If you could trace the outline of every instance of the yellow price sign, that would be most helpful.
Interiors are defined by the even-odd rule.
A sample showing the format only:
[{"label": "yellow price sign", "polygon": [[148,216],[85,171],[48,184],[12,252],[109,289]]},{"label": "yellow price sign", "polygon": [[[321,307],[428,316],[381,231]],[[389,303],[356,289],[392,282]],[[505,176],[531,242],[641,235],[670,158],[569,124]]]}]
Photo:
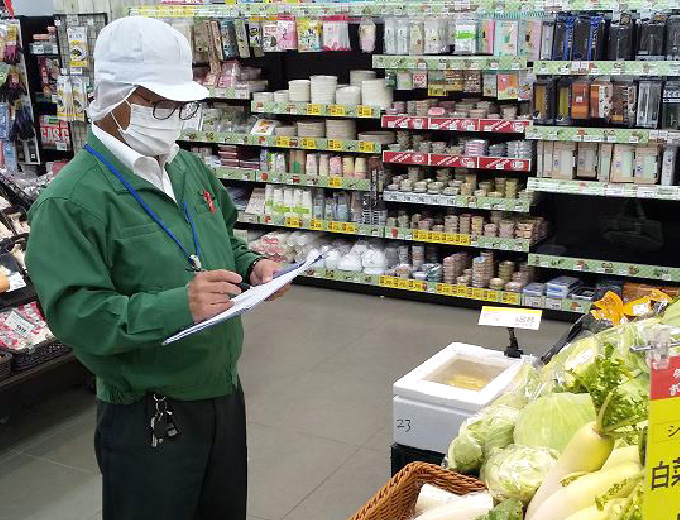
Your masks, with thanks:
[{"label": "yellow price sign", "polygon": [[322,115],[322,109],[321,105],[317,104],[308,104],[307,107],[307,114],[309,115],[313,115],[318,116]]},{"label": "yellow price sign", "polygon": [[471,298],[472,296],[472,289],[464,285],[457,285],[456,296],[457,296],[461,298]]},{"label": "yellow price sign", "polygon": [[328,139],[328,144],[327,142],[328,149],[336,151],[338,151],[342,150],[342,141],[337,139]]},{"label": "yellow price sign", "polygon": [[457,241],[458,245],[465,245],[467,246],[471,245],[471,236],[469,235],[464,234],[461,234],[457,235]]},{"label": "yellow price sign", "polygon": [[338,233],[342,232],[342,222],[331,221],[328,227],[329,231],[333,232]]},{"label": "yellow price sign", "polygon": [[488,289],[487,291],[486,289],[486,294],[485,301],[492,302],[500,302],[501,300],[501,294],[499,291]]},{"label": "yellow price sign", "polygon": [[438,243],[443,243],[443,237],[444,233],[440,232],[431,232],[430,240],[433,242]]},{"label": "yellow price sign", "polygon": [[331,105],[330,110],[330,115],[332,116],[339,117],[343,117],[347,115],[347,107],[343,105]]},{"label": "yellow price sign", "polygon": [[410,286],[411,280],[410,280],[406,278],[399,278],[397,284],[397,288],[400,289],[404,290],[408,290]]},{"label": "yellow price sign", "polygon": [[445,233],[443,233],[443,243],[450,245],[457,245],[458,241],[457,236],[457,234]]},{"label": "yellow price sign", "polygon": [[409,289],[410,290],[416,292],[425,292],[427,289],[427,282],[416,280],[410,280]]},{"label": "yellow price sign", "polygon": [[359,145],[359,148],[360,152],[365,153],[374,153],[376,150],[376,143],[371,142],[367,141],[361,141]]},{"label": "yellow price sign", "polygon": [[312,219],[310,222],[310,229],[312,230],[319,231],[323,230],[323,221],[318,219]]},{"label": "yellow price sign", "polygon": [[383,275],[380,276],[379,285],[382,287],[390,288],[393,287],[393,278],[389,276]]},{"label": "yellow price sign", "polygon": [[332,188],[341,188],[343,184],[343,180],[342,177],[335,176],[331,176],[333,177],[330,177],[328,182],[328,186]]},{"label": "yellow price sign", "polygon": [[413,230],[413,239],[419,241],[427,241],[428,239],[428,231],[426,230],[422,230],[416,229],[418,230]]},{"label": "yellow price sign", "polygon": [[372,107],[363,105],[359,105],[358,107],[357,105],[357,113],[358,117],[365,118],[369,118],[373,117],[374,111],[375,109]]},{"label": "yellow price sign", "polygon": [[285,222],[285,226],[290,227],[300,227],[302,224],[302,220],[298,217],[286,217]]},{"label": "yellow price sign", "polygon": [[432,96],[439,97],[446,96],[445,88],[441,87],[428,87],[428,96]]},{"label": "yellow price sign", "polygon": [[343,223],[343,230],[345,233],[352,234],[356,234],[357,230],[357,226],[356,223],[350,222],[345,222],[347,223]]},{"label": "yellow price sign", "polygon": [[277,136],[275,140],[275,145],[278,147],[284,147],[286,148],[290,147],[290,138],[287,136]]},{"label": "yellow price sign", "polygon": [[503,292],[502,295],[502,302],[511,305],[520,305],[521,301],[521,298],[519,293],[507,292]]},{"label": "yellow price sign", "polygon": [[301,140],[301,144],[302,148],[309,149],[313,149],[317,148],[317,140],[314,138],[304,138]]},{"label": "yellow price sign", "polygon": [[452,297],[453,296],[455,291],[454,288],[455,286],[451,284],[446,283],[442,283],[437,285],[437,291],[438,293],[448,297]]},{"label": "yellow price sign", "polygon": [[472,293],[471,297],[476,300],[484,301],[485,299],[486,293],[485,295],[486,291],[485,289],[477,288],[472,288]]}]

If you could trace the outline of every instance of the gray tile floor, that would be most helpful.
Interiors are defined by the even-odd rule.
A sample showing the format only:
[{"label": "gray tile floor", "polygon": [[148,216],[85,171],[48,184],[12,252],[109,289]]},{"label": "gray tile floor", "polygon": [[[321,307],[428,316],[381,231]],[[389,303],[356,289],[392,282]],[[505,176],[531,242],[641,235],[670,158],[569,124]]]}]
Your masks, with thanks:
[{"label": "gray tile floor", "polygon": [[[476,327],[478,311],[297,286],[284,299],[261,307],[245,316],[246,340],[241,372],[247,398],[249,418],[250,488],[249,520],[344,520],[353,514],[389,477],[389,447],[391,443],[391,386],[394,380],[453,340],[493,347],[503,347],[508,340],[505,330]],[[74,389],[0,425],[0,520],[100,520],[100,478],[93,455],[94,399],[86,390]],[[539,332],[519,332],[520,342],[528,352],[541,353],[567,330],[568,323],[544,322]]]}]

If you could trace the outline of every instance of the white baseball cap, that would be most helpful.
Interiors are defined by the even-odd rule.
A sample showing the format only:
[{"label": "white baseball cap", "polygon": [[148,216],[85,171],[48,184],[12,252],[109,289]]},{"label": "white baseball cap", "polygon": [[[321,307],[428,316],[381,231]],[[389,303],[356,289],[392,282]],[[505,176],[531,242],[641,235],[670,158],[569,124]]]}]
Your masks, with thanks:
[{"label": "white baseball cap", "polygon": [[144,87],[158,95],[173,101],[185,102],[202,100],[208,96],[208,90],[193,80],[192,61],[192,50],[185,36],[165,22],[155,19],[138,16],[131,16],[116,20],[104,27],[97,39],[93,55],[94,61],[94,83],[124,84]]}]

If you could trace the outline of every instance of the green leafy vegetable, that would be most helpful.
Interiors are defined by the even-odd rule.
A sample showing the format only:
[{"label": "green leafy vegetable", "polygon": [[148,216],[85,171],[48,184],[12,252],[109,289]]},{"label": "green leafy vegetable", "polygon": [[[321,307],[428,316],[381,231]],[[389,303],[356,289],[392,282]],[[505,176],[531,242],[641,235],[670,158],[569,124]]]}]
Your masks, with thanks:
[{"label": "green leafy vegetable", "polygon": [[584,425],[595,420],[596,415],[592,400],[589,394],[558,393],[540,397],[525,407],[521,412],[515,425],[514,436],[515,444],[530,446],[540,446],[554,449],[561,453],[576,432]]},{"label": "green leafy vegetable", "polygon": [[493,510],[475,520],[523,520],[523,505],[519,500],[513,499],[508,499],[497,505]]},{"label": "green leafy vegetable", "polygon": [[493,448],[504,448],[513,442],[514,427],[519,411],[513,408],[503,405],[491,405],[477,415],[467,420],[461,427],[458,435],[452,442],[449,448],[447,457],[449,468],[466,473],[475,473],[479,471],[485,459]]},{"label": "green leafy vegetable", "polygon": [[494,450],[485,465],[483,478],[491,495],[497,500],[516,499],[524,504],[528,504],[541,484],[545,476],[555,464],[558,456],[557,451],[546,448],[527,446],[512,445],[506,448]]}]

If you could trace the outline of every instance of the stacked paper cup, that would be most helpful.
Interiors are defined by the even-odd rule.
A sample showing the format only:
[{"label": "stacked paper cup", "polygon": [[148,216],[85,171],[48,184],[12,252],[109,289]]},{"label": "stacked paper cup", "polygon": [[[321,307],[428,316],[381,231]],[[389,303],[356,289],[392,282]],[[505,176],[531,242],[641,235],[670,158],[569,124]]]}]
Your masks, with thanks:
[{"label": "stacked paper cup", "polygon": [[319,121],[297,121],[297,135],[301,137],[324,137],[324,133],[325,129],[323,120]]},{"label": "stacked paper cup", "polygon": [[376,72],[369,70],[351,70],[350,73],[350,85],[360,88],[363,81],[376,79]]},{"label": "stacked paper cup", "polygon": [[311,76],[311,102],[314,104],[334,104],[337,85],[337,76]]},{"label": "stacked paper cup", "polygon": [[328,119],[326,122],[326,138],[333,139],[352,140],[356,139],[356,124],[354,119]]},{"label": "stacked paper cup", "polygon": [[340,105],[348,105],[352,106],[361,104],[361,88],[356,86],[348,86],[344,87],[338,87],[336,94],[336,103]]},{"label": "stacked paper cup", "polygon": [[272,92],[257,92],[253,94],[253,100],[257,102],[269,102],[274,101],[274,93]]},{"label": "stacked paper cup", "polygon": [[277,102],[289,102],[289,91],[287,90],[280,90],[275,92],[274,93],[274,101]]},{"label": "stacked paper cup", "polygon": [[374,79],[372,80],[365,80],[361,82],[362,96],[362,105],[377,106],[384,108],[388,108],[392,103],[392,91],[387,87],[385,79]]},{"label": "stacked paper cup", "polygon": [[310,80],[293,80],[289,82],[289,100],[292,102],[297,102],[310,103]]}]

